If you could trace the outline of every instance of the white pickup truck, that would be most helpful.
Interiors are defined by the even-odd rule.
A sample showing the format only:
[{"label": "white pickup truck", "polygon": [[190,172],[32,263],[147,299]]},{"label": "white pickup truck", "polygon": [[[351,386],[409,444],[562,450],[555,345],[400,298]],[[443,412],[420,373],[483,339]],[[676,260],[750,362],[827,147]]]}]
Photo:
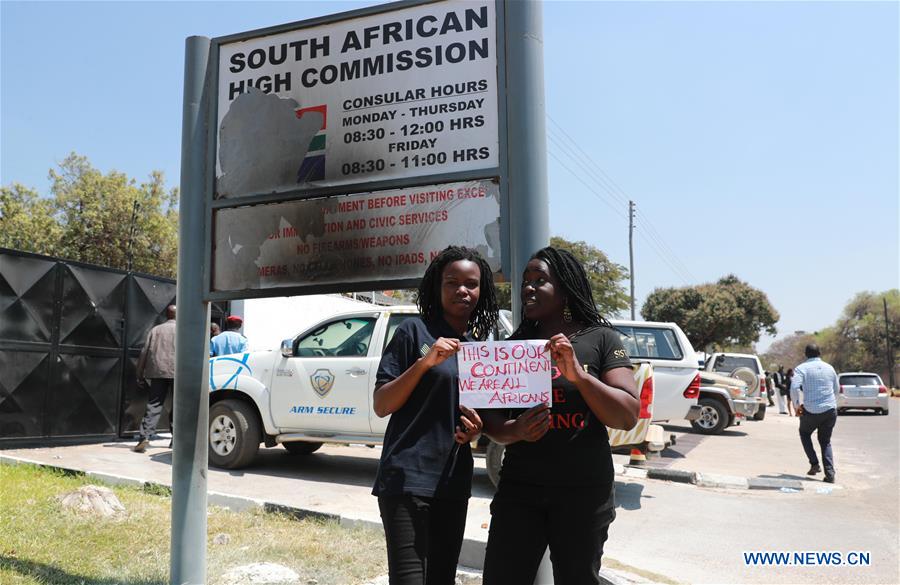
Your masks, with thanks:
[{"label": "white pickup truck", "polygon": [[758,357],[753,354],[729,353],[712,353],[706,360],[704,369],[708,372],[714,372],[724,374],[728,376],[744,380],[748,386],[748,397],[756,401],[758,408],[751,418],[758,421],[764,420],[768,399],[764,370]]},{"label": "white pickup truck", "polygon": [[[384,347],[404,320],[418,315],[415,307],[373,307],[369,309],[346,310],[322,320],[298,335],[283,342],[280,351],[261,351],[210,358],[209,367],[210,414],[209,419],[209,462],[216,467],[239,468],[252,463],[261,442],[270,447],[281,444],[291,453],[304,455],[314,453],[324,442],[381,445],[388,420],[375,415],[372,402],[376,373]],[[635,377],[641,392],[641,417],[637,426],[630,431],[610,430],[612,446],[632,445],[661,451],[662,428],[650,424],[653,410],[653,367],[645,362],[635,366]],[[489,473],[495,478],[501,459],[496,447],[488,458]],[[481,446],[490,446],[483,440]]]}]

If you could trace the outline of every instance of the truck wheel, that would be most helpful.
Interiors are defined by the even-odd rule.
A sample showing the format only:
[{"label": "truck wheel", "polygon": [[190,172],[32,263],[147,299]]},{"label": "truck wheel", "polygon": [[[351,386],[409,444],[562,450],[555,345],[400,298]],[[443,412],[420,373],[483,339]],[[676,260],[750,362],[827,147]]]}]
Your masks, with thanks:
[{"label": "truck wheel", "polygon": [[487,444],[485,457],[487,471],[491,481],[496,488],[499,484],[500,474],[505,450],[505,446],[492,441]]},{"label": "truck wheel", "polygon": [[764,420],[767,406],[764,402],[760,407],[758,411],[753,415],[753,420],[760,421]]},{"label": "truck wheel", "polygon": [[243,401],[230,399],[217,402],[211,407],[209,415],[208,451],[209,463],[217,467],[232,469],[244,467],[252,461],[258,451],[261,440],[261,430],[257,414],[252,406]]},{"label": "truck wheel", "polygon": [[301,456],[309,455],[318,450],[324,444],[320,442],[292,441],[288,442],[282,443],[283,447],[291,454]]},{"label": "truck wheel", "polygon": [[729,418],[729,414],[723,404],[719,401],[712,398],[705,398],[701,397],[698,403],[702,409],[699,417],[690,423],[694,430],[702,434],[711,435],[719,434],[724,430]]}]

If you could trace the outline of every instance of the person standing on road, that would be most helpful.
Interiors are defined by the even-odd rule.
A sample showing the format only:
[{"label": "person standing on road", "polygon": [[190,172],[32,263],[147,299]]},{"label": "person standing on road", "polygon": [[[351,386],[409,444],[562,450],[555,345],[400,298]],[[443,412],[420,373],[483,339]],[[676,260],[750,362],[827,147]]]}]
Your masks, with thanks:
[{"label": "person standing on road", "polygon": [[797,366],[790,386],[791,396],[797,407],[797,412],[800,417],[799,433],[803,447],[811,466],[808,475],[815,475],[821,471],[816,453],[812,444],[811,435],[815,430],[822,454],[825,477],[824,482],[834,483],[835,472],[831,441],[832,434],[837,418],[836,396],[839,391],[838,377],[833,367],[820,359],[820,350],[814,342],[805,347],[806,361]]},{"label": "person standing on road", "polygon": [[[151,438],[154,434],[167,397],[173,391],[175,370],[176,305],[169,305],[166,309],[167,320],[151,329],[138,361],[136,375],[139,388],[146,388],[148,392],[146,411],[140,425],[138,443],[131,449],[135,452],[143,453],[149,444]],[[170,412],[170,429],[172,421]]]},{"label": "person standing on road", "polygon": [[522,322],[510,339],[548,339],[547,346],[553,363],[553,406],[539,405],[521,413],[482,410],[486,433],[496,442],[507,445],[497,491],[491,505],[491,520],[483,576],[484,585],[532,584],[547,546],[550,550],[555,584],[600,583],[599,571],[608,530],[616,515],[613,494],[614,470],[606,427],[629,430],[637,424],[640,404],[630,360],[615,329],[598,313],[584,268],[571,253],[548,246],[535,253],[526,265],[521,282]]},{"label": "person standing on road", "polygon": [[793,403],[790,390],[794,373],[794,369],[789,367],[784,379],[784,391],[783,391],[787,405],[787,410],[791,417],[796,416],[796,410]]},{"label": "person standing on road", "polygon": [[442,251],[430,264],[420,284],[417,303],[422,317],[408,318],[400,324],[386,347],[377,372],[374,394],[374,412],[380,417],[391,415],[385,434],[380,462],[372,492],[377,498],[385,532],[391,585],[453,585],[462,544],[473,470],[470,442],[481,432],[482,422],[475,412],[459,404],[457,352],[461,342],[484,338],[493,331],[499,311],[490,266],[475,250],[452,246]]},{"label": "person standing on road", "polygon": [[225,331],[213,337],[210,343],[210,354],[212,357],[245,352],[249,341],[238,331],[241,329],[243,322],[241,317],[232,315],[226,318],[225,323]]},{"label": "person standing on road", "polygon": [[784,367],[778,364],[777,370],[772,373],[772,381],[775,387],[776,398],[780,414],[787,414],[785,400],[785,398],[789,391],[789,389],[785,384],[785,378],[783,368]]}]

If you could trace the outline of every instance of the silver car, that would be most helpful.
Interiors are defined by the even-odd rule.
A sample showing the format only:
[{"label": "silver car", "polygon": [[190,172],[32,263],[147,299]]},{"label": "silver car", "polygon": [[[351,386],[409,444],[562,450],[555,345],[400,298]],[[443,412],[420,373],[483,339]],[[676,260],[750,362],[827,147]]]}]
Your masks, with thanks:
[{"label": "silver car", "polygon": [[865,372],[849,372],[839,374],[840,389],[837,398],[838,413],[851,409],[873,409],[883,415],[887,415],[889,411],[889,402],[890,394],[878,374]]}]

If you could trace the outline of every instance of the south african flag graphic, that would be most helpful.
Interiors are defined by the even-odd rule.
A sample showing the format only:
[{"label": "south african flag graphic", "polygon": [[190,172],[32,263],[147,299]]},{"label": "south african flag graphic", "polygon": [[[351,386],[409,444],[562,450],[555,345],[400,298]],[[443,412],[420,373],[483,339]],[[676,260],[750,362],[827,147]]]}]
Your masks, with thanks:
[{"label": "south african flag graphic", "polygon": [[297,182],[302,183],[325,179],[326,122],[327,118],[327,105],[321,105],[296,109],[297,119],[301,118],[306,114],[321,114],[321,127],[311,140],[307,153],[298,171]]}]

